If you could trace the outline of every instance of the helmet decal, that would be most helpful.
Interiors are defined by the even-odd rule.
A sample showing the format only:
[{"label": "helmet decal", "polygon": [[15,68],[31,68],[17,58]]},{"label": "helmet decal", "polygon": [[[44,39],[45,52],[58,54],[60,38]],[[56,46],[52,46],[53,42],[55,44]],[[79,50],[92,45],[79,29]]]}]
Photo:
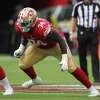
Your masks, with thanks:
[{"label": "helmet decal", "polygon": [[[29,31],[29,28],[31,28],[34,27],[35,24],[36,22],[36,19],[37,19],[37,12],[33,8],[27,7],[21,10],[21,11],[19,12],[19,15],[18,15],[18,22],[21,24],[22,28],[24,28],[26,32],[26,30]],[[27,29],[28,29],[28,30]]]}]

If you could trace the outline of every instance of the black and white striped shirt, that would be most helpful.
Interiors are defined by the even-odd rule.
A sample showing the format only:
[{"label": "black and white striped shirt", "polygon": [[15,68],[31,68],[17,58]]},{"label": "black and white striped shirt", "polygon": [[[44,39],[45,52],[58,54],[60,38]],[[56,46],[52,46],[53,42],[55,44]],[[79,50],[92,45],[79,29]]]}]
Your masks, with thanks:
[{"label": "black and white striped shirt", "polygon": [[82,1],[78,3],[74,6],[72,14],[72,17],[77,18],[77,22],[78,20],[77,25],[80,26],[87,28],[92,28],[97,27],[97,21],[99,17],[100,19],[100,5],[98,3],[94,2],[92,4],[88,5],[87,5]]}]

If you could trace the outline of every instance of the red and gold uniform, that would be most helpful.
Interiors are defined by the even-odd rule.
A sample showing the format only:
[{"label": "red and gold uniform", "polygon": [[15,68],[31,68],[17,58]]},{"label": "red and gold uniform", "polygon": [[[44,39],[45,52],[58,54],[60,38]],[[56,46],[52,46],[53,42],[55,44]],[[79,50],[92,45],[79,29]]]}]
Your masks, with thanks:
[{"label": "red and gold uniform", "polygon": [[19,33],[21,33],[22,37],[26,39],[28,39],[36,43],[39,47],[44,48],[50,48],[54,46],[57,42],[55,41],[49,40],[48,41],[47,36],[51,31],[52,29],[54,31],[62,37],[64,37],[64,34],[61,32],[56,32],[58,31],[54,29],[49,22],[43,19],[38,18],[36,24],[32,30],[30,31],[32,32],[21,32],[21,27],[19,23],[16,23],[16,31]]},{"label": "red and gold uniform", "polygon": [[[16,30],[21,36],[23,41],[22,42],[24,45],[28,43],[27,42],[28,40],[32,42],[34,44],[30,46],[25,50],[25,51],[24,55],[21,58],[20,64],[21,63],[23,65],[25,66],[23,67],[31,66],[37,62],[43,59],[44,57],[52,55],[50,56],[53,56],[58,57],[60,60],[61,56],[61,53],[67,53],[67,48],[66,50],[67,46],[66,43],[64,39],[64,34],[53,27],[52,26],[49,22],[43,19],[38,18],[34,27],[28,32],[23,32],[21,31],[21,27],[20,23],[16,22]],[[60,42],[60,46],[59,48],[58,42]],[[61,52],[60,50],[61,47]]]},{"label": "red and gold uniform", "polygon": [[[19,63],[20,67],[31,79],[31,80],[24,83],[23,86],[25,87],[29,87],[37,83],[40,83],[38,82],[39,78],[38,78],[33,66],[34,65],[48,56],[52,56],[58,59],[58,60],[62,60],[60,62],[61,70],[64,71],[68,70],[72,75],[88,88],[90,88],[92,85],[88,78],[82,70],[75,64],[73,60],[72,55],[68,46],[66,42],[66,40],[63,33],[53,27],[47,20],[38,18],[37,16],[37,12],[32,8],[27,7],[23,9],[22,9],[19,14],[18,17],[16,24],[16,30],[21,36],[21,42],[19,47],[16,51],[15,49],[14,56],[16,57],[20,57],[20,59]],[[28,45],[27,45],[29,40],[30,42],[31,40],[32,44]],[[96,95],[100,94],[96,91],[97,93]]]}]

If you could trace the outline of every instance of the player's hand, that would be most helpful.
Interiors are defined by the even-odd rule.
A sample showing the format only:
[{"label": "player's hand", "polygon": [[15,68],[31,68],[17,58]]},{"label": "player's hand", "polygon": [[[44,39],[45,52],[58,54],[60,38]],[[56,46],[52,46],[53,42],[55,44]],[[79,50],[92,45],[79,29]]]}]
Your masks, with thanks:
[{"label": "player's hand", "polygon": [[67,71],[68,69],[68,59],[67,54],[62,54],[62,58],[60,63],[61,69],[61,71]]},{"label": "player's hand", "polygon": [[20,57],[23,53],[23,51],[19,49],[18,49],[14,51],[14,57],[20,58]]},{"label": "player's hand", "polygon": [[24,53],[24,50],[25,48],[21,43],[18,49],[14,51],[14,56],[18,58]]}]

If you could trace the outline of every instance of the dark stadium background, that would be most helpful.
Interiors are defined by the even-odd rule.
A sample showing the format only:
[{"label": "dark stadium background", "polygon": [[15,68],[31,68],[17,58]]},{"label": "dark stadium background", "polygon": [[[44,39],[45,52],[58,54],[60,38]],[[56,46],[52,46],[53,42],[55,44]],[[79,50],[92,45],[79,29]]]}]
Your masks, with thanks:
[{"label": "dark stadium background", "polygon": [[47,7],[54,6],[61,4],[62,4],[62,5],[67,3],[69,1],[65,0],[2,0],[0,4],[0,21],[3,21],[9,19],[9,17],[10,17],[13,12],[14,14],[14,9],[16,5],[20,3],[25,6],[31,6],[35,8],[37,10],[39,10],[40,8],[40,10]]},{"label": "dark stadium background", "polygon": [[[0,53],[12,53],[13,51],[11,50],[15,49],[11,46],[11,41],[12,33],[10,32],[10,28],[8,22],[11,17],[12,17],[15,12],[15,8],[18,4],[22,4],[24,6],[30,6],[35,8],[36,10],[41,9],[44,7],[47,7],[43,5],[47,5],[46,2],[43,3],[43,0],[7,0],[2,0],[0,4]],[[44,0],[44,1],[48,1],[46,0]],[[16,44],[15,42],[14,45]]]},{"label": "dark stadium background", "polygon": [[22,6],[24,7],[28,6],[33,7],[37,10],[42,10],[42,9],[47,7],[59,5],[60,3],[60,5],[64,5],[69,1],[67,0],[1,0],[0,5],[0,54],[3,53],[3,54],[8,53],[6,54],[10,53],[12,54],[13,52],[17,47],[19,40],[18,42],[18,37],[16,38],[17,37],[13,35],[16,33],[12,32],[12,29],[10,28],[12,28],[9,24],[9,19],[12,18],[12,17],[15,13],[15,9],[18,4],[24,5]]}]

